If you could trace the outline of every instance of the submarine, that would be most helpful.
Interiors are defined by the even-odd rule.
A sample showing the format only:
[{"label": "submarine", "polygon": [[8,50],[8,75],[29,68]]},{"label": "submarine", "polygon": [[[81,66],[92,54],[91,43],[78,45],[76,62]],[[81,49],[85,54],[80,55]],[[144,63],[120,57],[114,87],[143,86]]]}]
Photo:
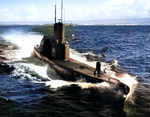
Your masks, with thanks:
[{"label": "submarine", "polygon": [[124,97],[124,101],[130,91],[130,90],[129,86],[117,79],[109,76],[107,73],[101,71],[101,66],[100,62],[97,62],[95,66],[97,66],[95,68],[91,66],[76,60],[72,58],[70,58],[70,49],[69,44],[65,39],[65,33],[64,22],[63,24],[62,19],[58,22],[56,22],[56,4],[55,6],[55,17],[54,30],[54,34],[53,36],[49,35],[43,36],[43,39],[41,40],[40,45],[35,45],[34,48],[34,55],[39,59],[43,61],[48,63],[55,71],[55,72],[65,80],[70,81],[76,81],[81,78],[87,79],[86,80],[86,82],[97,83],[107,82],[108,83],[118,85],[119,89],[123,92]]}]

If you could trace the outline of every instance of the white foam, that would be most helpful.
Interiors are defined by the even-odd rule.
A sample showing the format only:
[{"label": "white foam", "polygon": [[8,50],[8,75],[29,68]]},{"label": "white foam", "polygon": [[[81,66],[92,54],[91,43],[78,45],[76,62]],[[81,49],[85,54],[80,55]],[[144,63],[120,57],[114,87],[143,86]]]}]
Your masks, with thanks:
[{"label": "white foam", "polygon": [[48,77],[46,72],[47,68],[47,66],[39,66],[31,64],[23,63],[18,63],[13,66],[15,66],[15,70],[13,71],[11,75],[14,77],[16,77],[27,80],[36,81],[50,80],[52,79]]},{"label": "white foam", "polygon": [[54,89],[64,86],[68,86],[72,84],[74,83],[72,83],[67,81],[61,80],[53,80],[51,81],[47,81],[45,84],[45,86],[49,86],[51,88],[56,88]]},{"label": "white foam", "polygon": [[[129,86],[130,90],[129,94],[128,95],[127,99],[131,97],[132,97],[132,93],[133,93],[138,83],[136,79],[136,76],[132,76],[127,73],[121,73],[117,74],[117,73],[111,70],[111,66],[114,65],[114,66],[118,66],[118,62],[117,60],[113,60],[111,63],[101,62],[101,71],[105,72],[105,73],[111,77],[119,80]],[[71,58],[75,59],[86,64],[91,66],[95,68],[96,64],[97,61],[94,61],[90,62],[86,60],[85,56],[82,56],[86,54],[87,53],[80,54],[82,53],[79,53],[76,51],[72,49],[71,48],[70,56],[71,54]],[[88,86],[86,87],[90,86],[94,86],[98,84],[96,84],[93,85],[93,84],[88,85],[90,84],[86,84],[85,87]]]},{"label": "white foam", "polygon": [[[89,53],[80,53],[73,49],[70,49],[70,56],[71,58],[81,62],[90,66],[94,68],[96,68],[96,62],[98,61],[87,61],[86,57],[83,55],[88,55]],[[101,71],[108,73],[106,74],[111,74],[112,73],[111,68],[112,64],[113,65],[117,66],[118,65],[118,61],[116,60],[112,60],[114,61],[110,64],[111,63],[101,62],[100,61],[101,65]],[[95,56],[94,54],[91,53],[89,54]]]},{"label": "white foam", "polygon": [[6,34],[2,35],[5,40],[6,38],[6,40],[16,44],[20,47],[20,50],[17,50],[15,58],[20,60],[24,57],[29,57],[33,51],[34,45],[36,44],[40,44],[40,42],[42,38],[42,36],[40,35],[38,35],[30,33],[24,33],[26,34],[19,32],[11,32],[11,34]]},{"label": "white foam", "polygon": [[80,82],[72,82],[61,80],[50,80],[52,81],[47,81],[45,84],[45,86],[49,86],[50,90],[51,88],[54,89],[55,88],[56,89],[63,86],[69,86],[74,84],[77,85],[83,89],[94,88],[107,88],[105,87],[110,88],[110,85],[109,84],[105,82],[93,84],[94,83]]},{"label": "white foam", "polygon": [[75,83],[78,85],[83,89],[94,88],[107,88],[105,87],[109,88],[110,86],[108,83],[104,82],[100,83],[95,83],[97,84],[89,83]]},{"label": "white foam", "polygon": [[96,61],[92,61],[92,62],[87,61],[86,57],[84,55],[88,54],[86,53],[82,53],[82,54],[73,49],[70,49],[70,58],[74,59],[88,65],[90,65],[90,66],[95,68],[96,64]]}]

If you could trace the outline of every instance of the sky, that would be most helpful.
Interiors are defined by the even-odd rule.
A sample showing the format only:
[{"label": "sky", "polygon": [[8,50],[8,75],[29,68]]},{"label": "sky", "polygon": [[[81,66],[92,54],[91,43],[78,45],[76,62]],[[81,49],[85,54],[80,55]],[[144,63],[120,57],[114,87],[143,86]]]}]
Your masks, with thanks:
[{"label": "sky", "polygon": [[[64,11],[63,20],[68,21],[73,21],[92,20],[115,19],[133,19],[150,18],[150,0],[64,0],[64,7],[63,5]],[[0,0],[0,22],[5,22],[16,21],[20,22],[37,21],[54,21],[55,9],[55,4],[57,4],[57,19],[61,19],[61,0]]]}]

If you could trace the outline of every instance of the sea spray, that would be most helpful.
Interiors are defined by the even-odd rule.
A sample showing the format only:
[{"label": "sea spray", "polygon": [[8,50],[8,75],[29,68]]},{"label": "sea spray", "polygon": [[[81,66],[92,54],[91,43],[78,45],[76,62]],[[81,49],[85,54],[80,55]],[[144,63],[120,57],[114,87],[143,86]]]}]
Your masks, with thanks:
[{"label": "sea spray", "polygon": [[19,48],[16,52],[15,58],[19,60],[20,60],[24,57],[29,57],[33,51],[33,49],[35,44],[39,44],[42,38],[42,37],[43,36],[34,34],[27,32],[29,33],[24,34],[23,32],[15,32],[17,31],[13,32],[12,30],[11,34],[12,33],[11,35],[5,34],[2,35],[3,38],[8,41],[17,45],[18,47],[19,45]]},{"label": "sea spray", "polygon": [[[134,91],[138,83],[136,78],[138,77],[136,76],[131,75],[133,76],[130,75],[130,74],[123,72],[122,71],[117,73],[117,72],[112,70],[112,66],[115,66],[118,70],[118,61],[115,59],[109,62],[100,62],[101,64],[101,71],[104,72],[111,77],[119,80],[120,81],[124,83],[125,83],[128,87],[129,85],[130,91],[126,99],[126,100],[132,97],[132,93],[134,93]],[[79,53],[73,49],[71,49],[71,54],[70,54],[72,58],[82,62],[95,68],[96,64],[97,61],[87,61],[86,57],[84,55],[88,53]],[[91,56],[93,56],[92,54]]]},{"label": "sea spray", "polygon": [[47,81],[45,84],[46,87],[47,85],[50,89],[54,89],[64,86],[68,86],[75,83],[71,82],[70,82],[62,80],[50,80],[52,81]]},{"label": "sea spray", "polygon": [[48,86],[50,90],[58,91],[60,90],[64,91],[64,89],[66,89],[65,92],[67,91],[67,92],[77,96],[76,98],[78,98],[82,100],[83,99],[93,103],[97,102],[98,103],[109,104],[109,105],[121,108],[124,106],[124,100],[125,98],[122,91],[119,87],[119,86],[113,83],[108,82],[104,82],[93,84],[95,83],[79,82],[71,82],[60,80],[53,80],[51,81],[47,81],[45,85],[47,88]]},{"label": "sea spray", "polygon": [[45,86],[49,86],[51,88],[59,88],[63,86],[77,85],[83,89],[94,88],[99,88],[97,87],[102,88],[110,87],[110,84],[106,83],[107,82],[98,83],[94,84],[94,83],[80,82],[72,82],[61,80],[50,80],[52,81],[47,81],[45,84]]},{"label": "sea spray", "polygon": [[[75,85],[79,87],[83,90],[87,89],[90,90],[88,89],[98,90],[99,94],[101,94],[106,93],[108,96],[108,91],[111,95],[113,93],[115,94],[123,97],[123,93],[117,84],[112,83],[108,82],[95,83],[79,82],[72,82],[60,80],[50,80],[52,81],[47,81],[45,84],[46,87],[49,87],[49,89],[58,89],[64,86],[66,87],[68,86]],[[97,95],[96,93],[95,95]]]},{"label": "sea spray", "polygon": [[[71,58],[81,62],[90,66],[94,68],[96,67],[96,63],[97,61],[90,60],[90,61],[87,60],[86,55],[90,53],[80,53],[73,49],[70,49],[70,56]],[[115,59],[109,62],[107,62],[101,61],[101,56],[99,57],[99,55],[96,55],[92,53],[91,52],[89,56],[99,58],[98,61],[99,60],[101,64],[101,71],[104,72],[111,73],[112,72],[111,67],[113,65],[118,66],[118,61]]]},{"label": "sea spray", "polygon": [[133,98],[133,95],[135,91],[138,84],[137,77],[138,76],[132,76],[126,73],[125,74],[121,74],[123,75],[119,77],[121,82],[122,82],[128,85],[130,89],[130,91],[128,95],[127,96],[126,101],[131,101],[135,100],[131,98]]},{"label": "sea spray", "polygon": [[20,79],[24,80],[37,81],[39,82],[44,81],[48,81],[52,79],[48,77],[46,72],[47,68],[47,66],[37,66],[32,64],[22,63],[16,63],[18,64],[14,64],[15,69],[11,74],[12,77],[22,78]]},{"label": "sea spray", "polygon": [[89,65],[93,67],[97,66],[96,65],[96,61],[94,61],[88,62],[85,56],[83,56],[87,53],[80,53],[73,49],[70,49],[70,57],[76,60]]},{"label": "sea spray", "polygon": [[110,75],[109,73],[110,77],[117,79],[121,82],[127,85],[128,87],[129,85],[130,90],[129,94],[127,96],[126,100],[129,100],[127,99],[132,97],[132,92],[133,94],[138,83],[136,78],[138,77],[136,76],[132,76],[129,74],[124,72],[118,73],[117,73],[113,71],[112,71]]}]

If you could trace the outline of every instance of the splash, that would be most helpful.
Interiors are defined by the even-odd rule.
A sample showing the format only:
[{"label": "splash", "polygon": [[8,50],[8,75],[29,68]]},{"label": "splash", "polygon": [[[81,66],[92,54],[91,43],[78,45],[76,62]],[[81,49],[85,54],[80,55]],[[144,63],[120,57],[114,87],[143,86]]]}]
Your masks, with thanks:
[{"label": "splash", "polygon": [[52,81],[47,81],[45,84],[45,86],[49,86],[49,88],[58,88],[64,86],[69,86],[75,84],[73,85],[77,85],[83,89],[94,88],[107,88],[105,87],[109,88],[110,86],[111,85],[105,82],[93,84],[94,83],[80,82],[72,82],[61,80],[50,80]]},{"label": "splash", "polygon": [[3,37],[4,39],[12,43],[14,43],[19,46],[20,50],[19,48],[16,52],[15,58],[19,60],[20,60],[25,57],[29,57],[33,51],[34,46],[36,43],[40,43],[40,42],[42,38],[42,37],[41,35],[31,34],[33,33],[28,33],[24,34],[23,32],[19,32],[13,31],[15,32],[11,32],[11,34],[4,34]]},{"label": "splash", "polygon": [[[122,82],[129,86],[130,90],[129,95],[128,93],[127,99],[132,98],[132,94],[133,94],[136,87],[138,83],[136,79],[138,77],[136,76],[132,76],[127,73],[123,72],[120,72],[118,73],[114,71],[112,71],[112,66],[118,67],[118,62],[116,59],[110,62],[101,62],[101,71],[106,73],[109,76],[113,78],[117,79],[121,82]],[[70,54],[71,58],[72,58],[82,62],[95,68],[96,64],[97,61],[93,61],[91,62],[87,61],[86,57],[84,55],[88,53],[79,53],[76,51],[72,49],[71,50]],[[96,87],[99,85],[97,84],[90,84],[87,83],[80,85],[82,88],[94,87]]]},{"label": "splash", "polygon": [[103,83],[95,83],[97,84],[89,83],[75,83],[83,89],[94,88],[102,88],[100,89],[105,88],[107,88],[105,87],[110,88],[110,84],[106,82],[101,82]]},{"label": "splash", "polygon": [[124,74],[117,74],[114,76],[113,74],[112,78],[113,76],[118,79],[122,82],[128,85],[130,89],[130,91],[128,95],[127,96],[126,100],[132,100],[132,96],[137,86],[138,82],[137,79],[136,81],[137,76],[132,76],[126,73],[122,73]]},{"label": "splash", "polygon": [[37,82],[48,81],[52,79],[48,77],[46,72],[47,68],[47,66],[37,66],[32,64],[22,63],[18,63],[13,66],[15,66],[15,70],[11,73],[11,76],[14,77],[19,78],[23,80],[29,80],[34,82],[39,81]]},{"label": "splash", "polygon": [[89,61],[91,62],[87,61],[87,58],[83,55],[89,54],[87,53],[82,53],[82,54],[73,49],[70,49],[70,58],[72,58],[85,64],[90,65],[90,66],[95,68],[96,64],[96,61]]},{"label": "splash", "polygon": [[47,87],[54,89],[64,86],[68,86],[75,83],[71,82],[70,82],[62,80],[53,80],[51,81],[47,81],[45,84],[45,86],[49,86]]},{"label": "splash", "polygon": [[[94,68],[96,67],[96,62],[98,61],[92,61],[94,60],[88,61],[87,60],[87,59],[85,55],[96,56],[98,56],[92,53],[87,52],[89,53],[80,53],[73,49],[70,49],[70,58],[74,59],[88,65]],[[113,61],[107,63],[105,62],[101,62],[101,71],[106,72],[108,73],[106,74],[108,74],[112,72],[111,67],[113,65],[117,66],[118,65],[118,61],[117,60],[113,60]],[[98,55],[99,59],[103,56],[99,55]]]}]

